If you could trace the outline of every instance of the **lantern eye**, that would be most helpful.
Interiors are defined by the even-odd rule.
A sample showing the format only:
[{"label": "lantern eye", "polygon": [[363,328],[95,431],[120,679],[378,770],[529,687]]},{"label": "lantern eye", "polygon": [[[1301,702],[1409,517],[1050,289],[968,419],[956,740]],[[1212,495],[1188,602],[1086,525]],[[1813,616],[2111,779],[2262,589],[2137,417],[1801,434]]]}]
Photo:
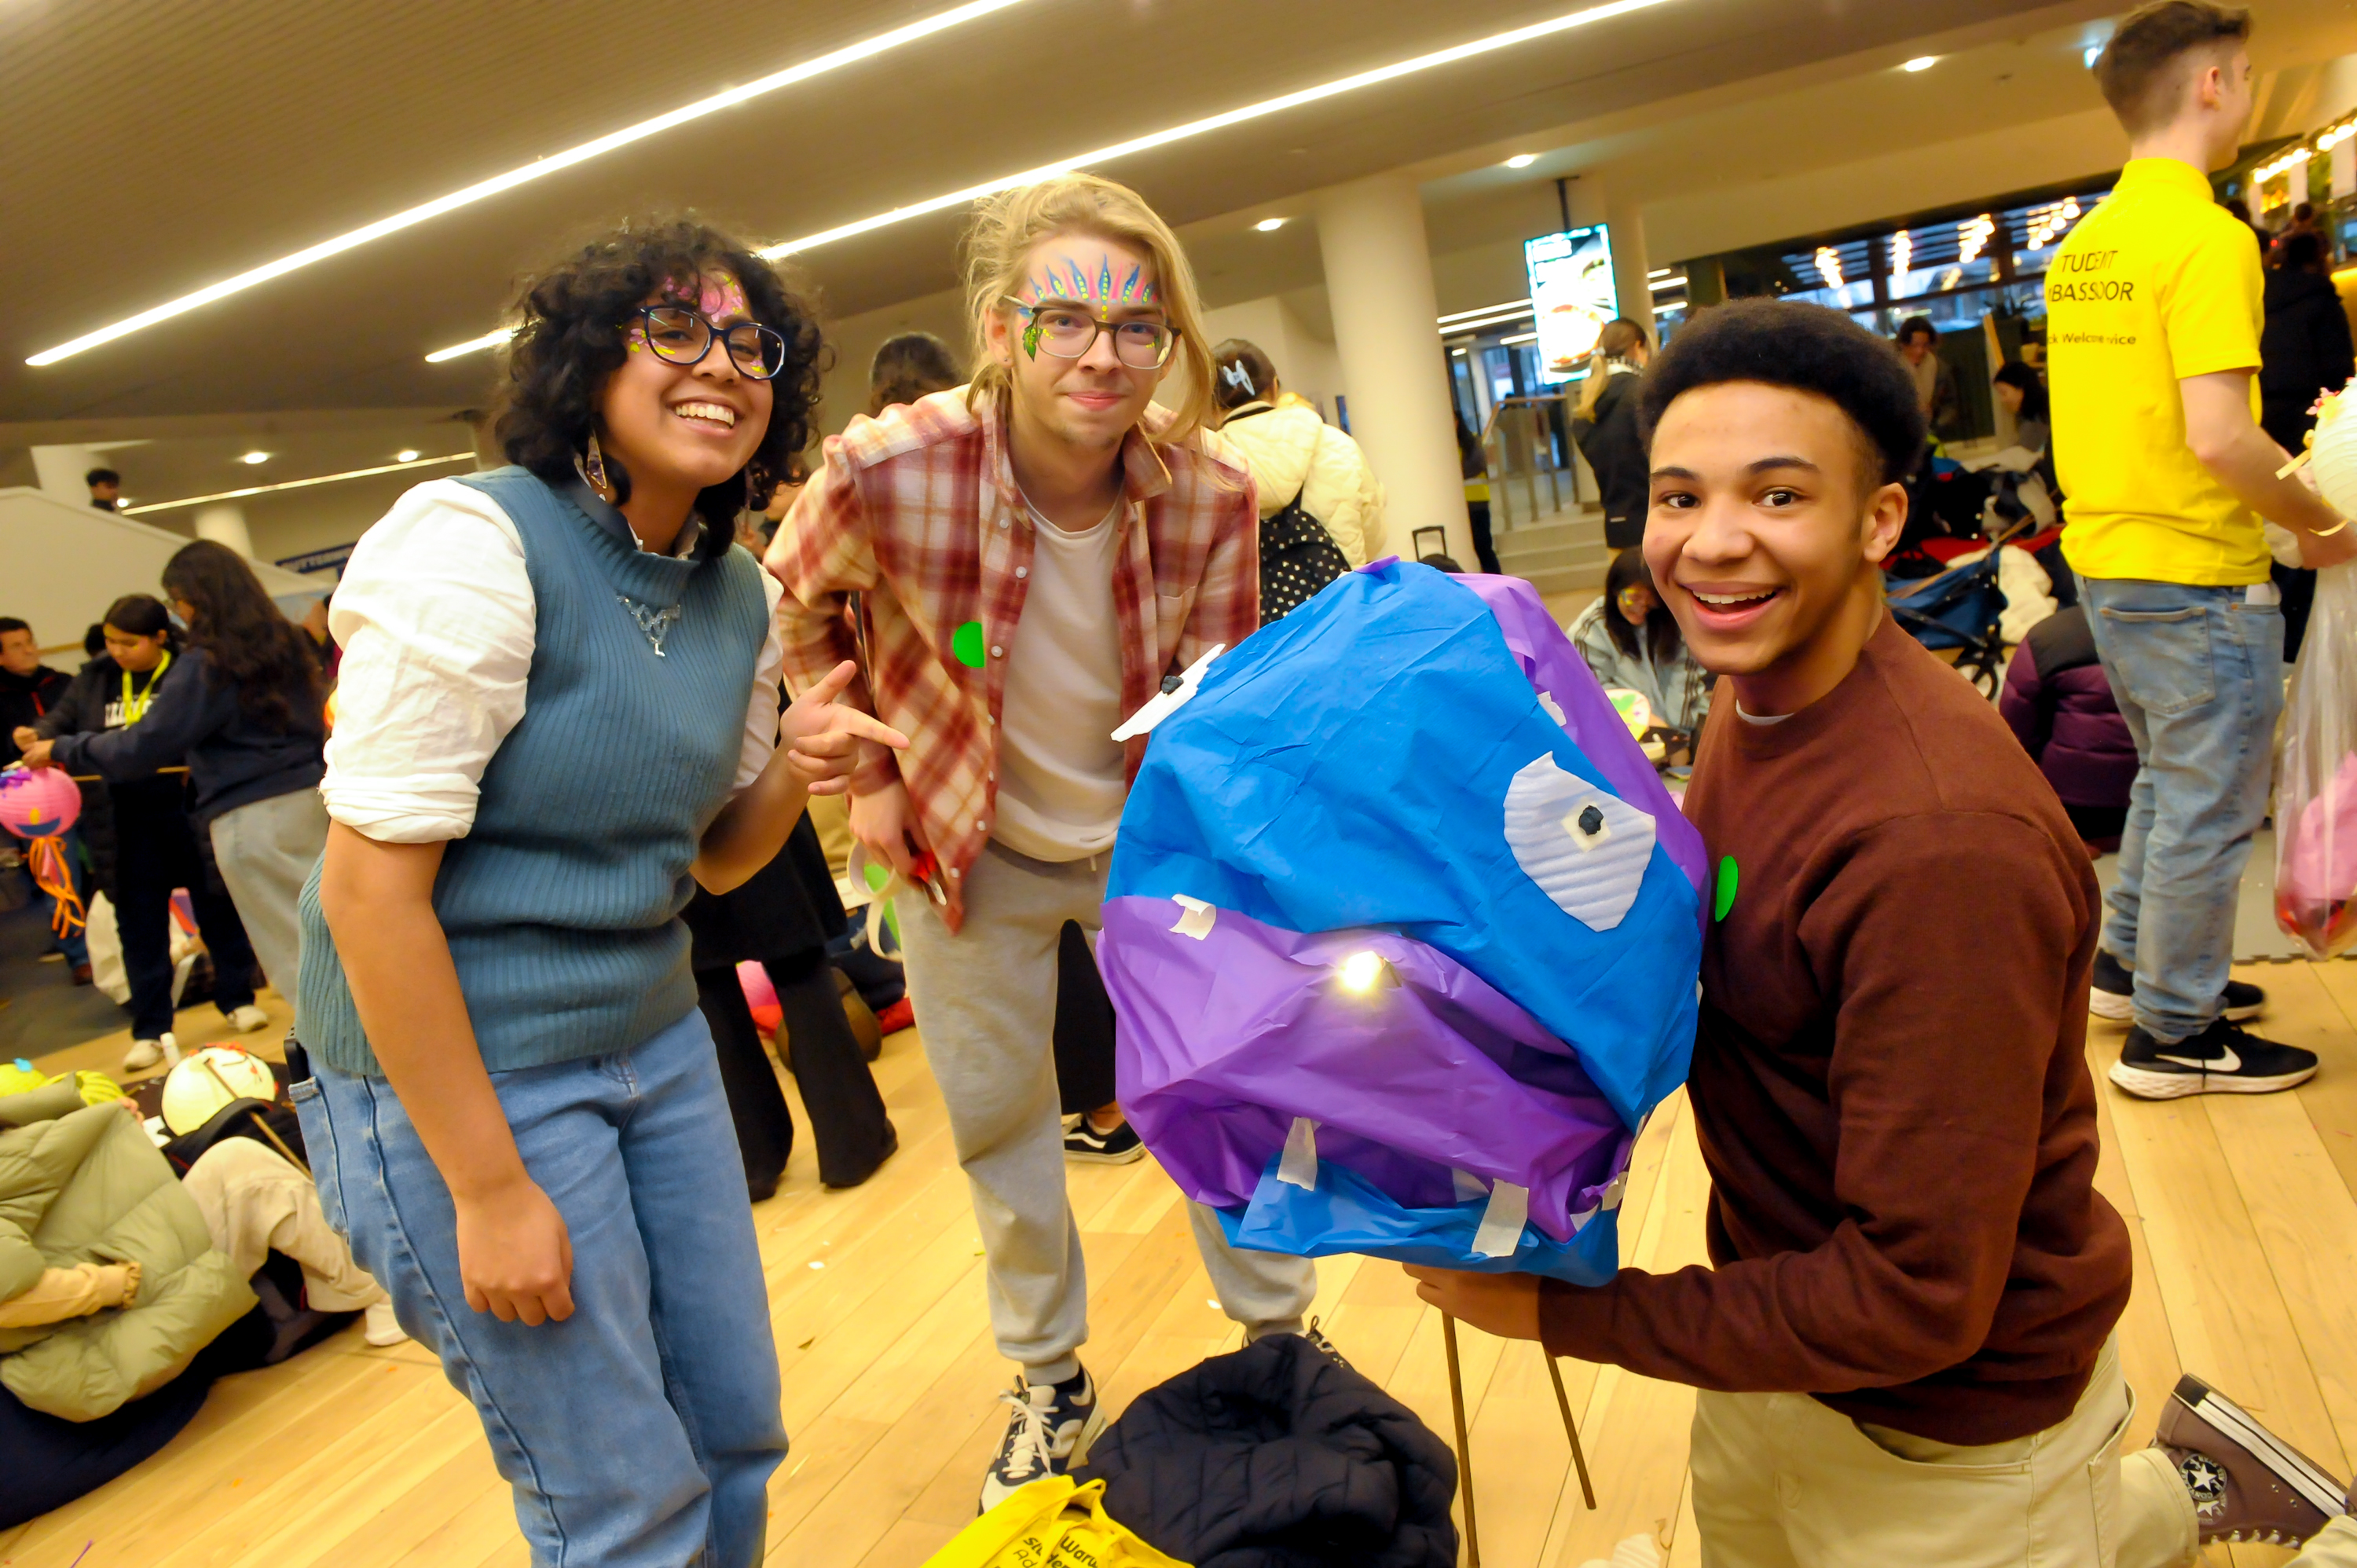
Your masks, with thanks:
[{"label": "lantern eye", "polygon": [[1344,960],[1338,972],[1340,983],[1345,989],[1361,993],[1370,993],[1381,980],[1385,965],[1381,956],[1371,950],[1362,950],[1352,954]]},{"label": "lantern eye", "polygon": [[1542,755],[1518,772],[1509,788],[1503,814],[1505,837],[1518,865],[1559,908],[1597,932],[1615,929],[1637,899],[1655,843],[1655,823],[1651,815],[1563,769],[1549,755]]}]

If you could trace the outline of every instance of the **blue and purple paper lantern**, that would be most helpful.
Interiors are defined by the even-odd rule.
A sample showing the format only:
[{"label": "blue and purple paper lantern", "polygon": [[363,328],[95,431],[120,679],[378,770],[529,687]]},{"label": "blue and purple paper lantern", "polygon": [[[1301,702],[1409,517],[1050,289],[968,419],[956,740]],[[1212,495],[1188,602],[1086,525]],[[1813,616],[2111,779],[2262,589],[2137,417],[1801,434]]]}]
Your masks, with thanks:
[{"label": "blue and purple paper lantern", "polygon": [[1633,1141],[1646,1113],[1685,1078],[1694,1035],[1703,917],[1704,845],[1530,585],[1385,561],[1351,575],[1211,665],[1191,698],[1158,724],[1124,813],[1098,957],[1118,1015],[1118,1092],[1126,1115],[1184,1191],[1218,1210],[1238,1245],[1304,1255],[1350,1252],[1599,1283],[1618,1269],[1617,1207]]}]

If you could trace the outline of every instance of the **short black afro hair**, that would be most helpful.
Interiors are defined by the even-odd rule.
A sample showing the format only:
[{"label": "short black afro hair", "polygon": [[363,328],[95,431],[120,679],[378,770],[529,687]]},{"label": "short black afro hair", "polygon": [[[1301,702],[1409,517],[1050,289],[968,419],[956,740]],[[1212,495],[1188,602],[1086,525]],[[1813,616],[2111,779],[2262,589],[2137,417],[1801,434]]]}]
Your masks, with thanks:
[{"label": "short black afro hair", "polygon": [[1818,306],[1764,299],[1744,299],[1705,309],[1689,321],[1652,361],[1643,378],[1640,408],[1641,432],[1648,446],[1663,413],[1678,395],[1721,383],[1749,381],[1785,387],[1823,396],[1843,410],[1857,429],[1868,471],[1885,484],[1902,480],[1915,465],[1926,441],[1926,426],[1910,374],[1891,346],[1865,329],[1848,315]]}]

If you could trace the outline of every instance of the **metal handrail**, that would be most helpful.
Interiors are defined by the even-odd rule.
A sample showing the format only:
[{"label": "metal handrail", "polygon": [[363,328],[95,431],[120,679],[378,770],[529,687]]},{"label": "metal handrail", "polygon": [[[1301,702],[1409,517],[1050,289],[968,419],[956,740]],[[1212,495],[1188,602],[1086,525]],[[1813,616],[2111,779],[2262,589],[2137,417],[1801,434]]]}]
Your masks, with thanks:
[{"label": "metal handrail", "polygon": [[[1501,532],[1567,509],[1565,489],[1567,482],[1569,508],[1583,504],[1577,459],[1561,467],[1533,463],[1517,467],[1506,461],[1502,450],[1491,447],[1491,437],[1500,432],[1500,419],[1511,410],[1527,411],[1534,422],[1528,445],[1534,455],[1539,446],[1535,423],[1547,404],[1563,405],[1567,415],[1572,400],[1566,392],[1542,394],[1518,394],[1497,400],[1484,422],[1480,439],[1483,453],[1485,477],[1492,493],[1492,532]],[[1520,478],[1528,510],[1517,520],[1511,482]],[[1545,489],[1545,505],[1541,500],[1542,481]]]}]

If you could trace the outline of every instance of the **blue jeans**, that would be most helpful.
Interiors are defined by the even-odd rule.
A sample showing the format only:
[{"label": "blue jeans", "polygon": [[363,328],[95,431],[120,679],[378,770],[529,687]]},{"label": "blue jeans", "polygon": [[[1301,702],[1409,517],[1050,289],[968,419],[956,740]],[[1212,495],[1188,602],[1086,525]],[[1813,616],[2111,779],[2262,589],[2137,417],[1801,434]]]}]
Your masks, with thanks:
[{"label": "blue jeans", "polygon": [[[2240,878],[2267,807],[2275,726],[2283,704],[2283,620],[2275,603],[2249,603],[2245,589],[2085,577],[2081,585],[2100,660],[2139,754],[2140,765],[2132,790],[2103,946],[2135,973],[2134,1021],[2158,1040],[2174,1041],[2200,1033],[2218,1016],[2231,962]],[[2260,596],[2273,600],[2272,585],[2261,585]]]},{"label": "blue jeans", "polygon": [[390,1085],[323,1069],[293,1089],[325,1216],[393,1299],[403,1327],[440,1357],[448,1378],[476,1406],[538,1568],[759,1568],[765,1548],[768,1479],[788,1449],[767,1295],[738,1153],[707,1026],[694,1010],[629,1052],[491,1074],[527,1171],[557,1206],[571,1235],[574,1316],[561,1324],[505,1323],[467,1306],[459,1271],[451,1197]]}]

